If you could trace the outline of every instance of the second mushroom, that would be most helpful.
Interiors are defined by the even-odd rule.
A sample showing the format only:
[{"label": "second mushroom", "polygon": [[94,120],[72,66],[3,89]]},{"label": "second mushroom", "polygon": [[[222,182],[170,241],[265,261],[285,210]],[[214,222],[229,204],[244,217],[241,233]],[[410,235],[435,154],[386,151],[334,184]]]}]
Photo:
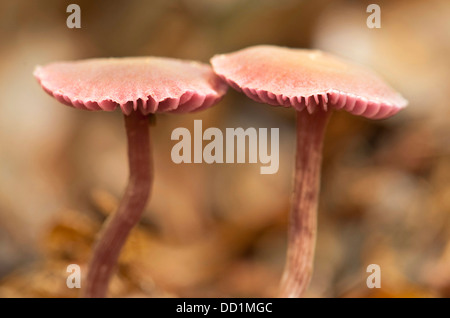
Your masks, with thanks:
[{"label": "second mushroom", "polygon": [[127,188],[116,212],[111,215],[105,223],[96,243],[89,266],[87,281],[81,292],[84,297],[102,297],[106,295],[109,281],[113,273],[121,250],[131,230],[140,219],[151,191],[153,178],[153,168],[148,115],[165,112],[180,113],[200,110],[212,106],[225,94],[227,87],[211,70],[210,66],[200,63],[166,58],[148,57],[137,57],[135,58],[120,58],[94,59],[72,62],[53,63],[43,67],[37,67],[34,74],[45,91],[64,104],[80,109],[112,111],[119,106],[124,115],[128,146],[129,178]]},{"label": "second mushroom", "polygon": [[280,297],[300,297],[308,287],[312,275],[317,223],[317,213],[323,140],[328,120],[333,110],[344,110],[352,114],[372,119],[380,119],[392,116],[407,105],[407,101],[370,70],[318,50],[295,49],[272,46],[254,46],[233,53],[214,56],[211,60],[214,71],[225,80],[235,89],[242,92],[255,101],[276,106],[293,107],[297,112],[297,137],[294,187],[289,220],[287,260],[281,282]]}]

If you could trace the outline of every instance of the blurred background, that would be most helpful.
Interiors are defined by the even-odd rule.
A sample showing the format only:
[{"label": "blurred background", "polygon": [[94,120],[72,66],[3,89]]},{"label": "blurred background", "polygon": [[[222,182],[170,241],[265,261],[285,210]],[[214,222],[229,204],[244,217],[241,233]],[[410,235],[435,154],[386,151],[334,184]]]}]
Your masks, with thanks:
[{"label": "blurred background", "polygon": [[[211,56],[258,44],[322,49],[371,67],[409,100],[410,106],[389,120],[372,121],[337,111],[330,122],[325,143],[314,276],[306,297],[450,297],[450,18],[450,2],[446,0],[375,1],[381,8],[381,29],[369,29],[366,25],[368,1],[322,0],[170,0],[50,1],[0,0],[0,257],[0,297],[78,297],[78,290],[66,288],[67,264],[76,263],[85,271],[93,241],[105,217],[114,210],[126,184],[127,172],[125,135],[121,112],[86,112],[63,106],[44,92],[32,75],[35,66],[58,60],[71,60],[97,57],[154,55],[208,61]],[[295,134],[295,111],[255,103],[238,92],[230,91],[218,105],[204,112],[185,115],[159,115],[152,130],[156,173],[153,194],[142,221],[132,234],[121,255],[119,269],[111,284],[109,296],[121,297],[275,297],[285,258],[287,218],[293,173]],[[193,119],[203,119],[203,129],[210,127],[280,127],[280,169],[276,175],[260,175],[259,164],[173,164],[170,157],[172,130],[177,127],[193,129]],[[81,29],[68,29],[66,8],[71,2],[81,6]],[[367,289],[368,264],[378,264],[381,268],[381,289]]]}]

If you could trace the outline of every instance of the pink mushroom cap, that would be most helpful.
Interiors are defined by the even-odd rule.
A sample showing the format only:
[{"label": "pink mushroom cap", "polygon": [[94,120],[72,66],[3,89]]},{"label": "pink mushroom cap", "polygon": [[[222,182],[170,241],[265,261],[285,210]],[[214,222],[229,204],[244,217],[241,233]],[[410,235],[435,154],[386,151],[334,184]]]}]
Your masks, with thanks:
[{"label": "pink mushroom cap", "polygon": [[217,55],[210,60],[214,71],[235,89],[242,92],[255,101],[277,106],[292,107],[299,111],[306,108],[308,112],[312,113],[316,107],[343,109],[353,114],[373,119],[378,119],[390,117],[406,106],[408,102],[371,71],[361,66],[318,50],[298,49],[261,45],[247,48],[233,53]]},{"label": "pink mushroom cap", "polygon": [[226,93],[227,85],[217,76],[213,73],[209,65],[191,61],[157,57],[133,57],[129,58],[106,58],[92,59],[70,62],[57,62],[35,68],[34,74],[45,91],[64,104],[80,109],[113,111],[119,106],[124,114],[129,114],[133,111],[140,111],[144,114],[167,112],[188,112],[207,108],[215,104]]}]

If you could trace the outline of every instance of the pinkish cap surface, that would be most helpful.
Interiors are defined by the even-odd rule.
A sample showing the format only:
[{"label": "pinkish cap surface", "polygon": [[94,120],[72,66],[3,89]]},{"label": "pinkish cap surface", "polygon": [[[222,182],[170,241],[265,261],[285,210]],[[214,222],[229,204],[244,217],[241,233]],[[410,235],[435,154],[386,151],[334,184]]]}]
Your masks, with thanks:
[{"label": "pinkish cap surface", "polygon": [[273,105],[292,107],[300,111],[306,108],[311,114],[315,107],[342,109],[354,114],[373,119],[378,119],[390,117],[406,106],[407,101],[370,70],[363,67],[318,50],[296,49],[272,46],[254,46],[232,53],[214,56],[211,61],[214,71],[229,83],[235,89],[243,92],[249,97],[256,101]]},{"label": "pinkish cap surface", "polygon": [[113,111],[119,106],[124,114],[128,114],[134,111],[140,111],[144,114],[166,112],[188,112],[203,109],[211,106],[220,100],[227,90],[227,85],[211,71],[210,66],[197,62],[155,57],[133,57],[129,58],[114,58],[92,59],[70,62],[59,62],[36,68],[34,74],[46,92],[53,96],[59,101],[65,104],[80,109]]}]

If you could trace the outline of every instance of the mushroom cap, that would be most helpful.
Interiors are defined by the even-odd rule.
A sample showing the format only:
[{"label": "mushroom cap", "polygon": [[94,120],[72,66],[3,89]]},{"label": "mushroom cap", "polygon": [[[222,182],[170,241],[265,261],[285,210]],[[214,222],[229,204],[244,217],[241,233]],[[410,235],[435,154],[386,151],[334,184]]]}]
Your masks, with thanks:
[{"label": "mushroom cap", "polygon": [[145,115],[150,113],[173,112],[188,112],[207,108],[218,102],[226,92],[227,86],[220,78],[213,73],[209,65],[191,61],[157,57],[130,57],[128,58],[108,58],[90,59],[78,61],[52,63],[35,69],[34,74],[45,91],[64,104],[80,109],[113,111],[119,106],[124,114],[129,114],[133,111],[140,111]]},{"label": "mushroom cap", "polygon": [[368,69],[332,55],[318,50],[296,49],[273,46],[262,45],[247,48],[233,53],[214,56],[211,60],[213,70],[236,90],[244,92],[247,96],[256,101],[278,106],[293,107],[299,111],[307,108],[308,112],[312,113],[316,107],[342,109],[354,114],[373,119],[378,119],[390,117],[406,106],[407,102],[403,97],[392,89],[380,78]]}]

